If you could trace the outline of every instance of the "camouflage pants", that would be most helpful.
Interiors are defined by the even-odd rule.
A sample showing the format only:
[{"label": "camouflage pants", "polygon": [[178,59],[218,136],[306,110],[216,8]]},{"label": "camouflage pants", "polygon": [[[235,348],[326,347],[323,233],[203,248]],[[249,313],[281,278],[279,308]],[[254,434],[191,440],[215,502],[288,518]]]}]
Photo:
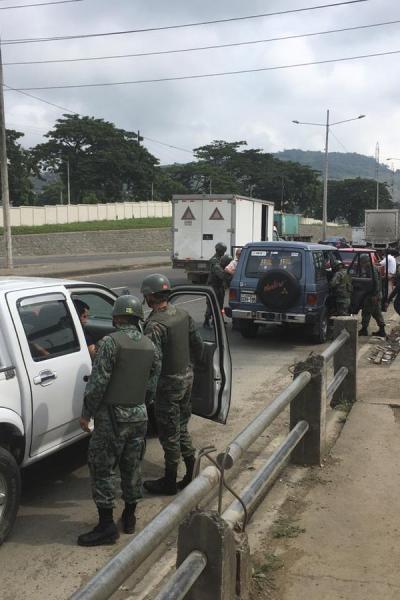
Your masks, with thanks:
[{"label": "camouflage pants", "polygon": [[184,458],[194,456],[195,452],[188,430],[188,424],[191,414],[191,395],[193,383],[193,373],[192,369],[188,369],[186,374],[174,376],[166,377],[161,376],[159,380],[155,404],[155,412],[158,430],[159,439],[164,451],[165,463],[166,467],[177,467],[181,456]]},{"label": "camouflage pants", "polygon": [[362,327],[367,329],[372,316],[374,318],[379,327],[385,325],[384,319],[381,310],[381,298],[375,296],[376,300],[372,299],[375,297],[367,296],[364,302],[362,309]]},{"label": "camouflage pants", "polygon": [[89,443],[88,460],[90,473],[93,499],[97,506],[101,508],[114,508],[115,494],[115,469],[119,467],[121,479],[122,497],[128,504],[133,504],[142,497],[141,472],[141,464],[145,447],[145,437],[148,421],[116,423],[120,435],[115,435],[111,422],[108,418],[95,419],[95,428]]},{"label": "camouflage pants", "polygon": [[348,316],[350,313],[350,299],[345,299],[340,298],[336,299],[336,315],[339,316]]},{"label": "camouflage pants", "polygon": [[[215,291],[220,309],[222,310],[224,306],[225,292],[225,288],[222,286],[211,286],[214,290]],[[207,302],[207,306],[205,315],[205,319],[208,320],[212,317],[212,312],[211,307],[208,301]]]}]

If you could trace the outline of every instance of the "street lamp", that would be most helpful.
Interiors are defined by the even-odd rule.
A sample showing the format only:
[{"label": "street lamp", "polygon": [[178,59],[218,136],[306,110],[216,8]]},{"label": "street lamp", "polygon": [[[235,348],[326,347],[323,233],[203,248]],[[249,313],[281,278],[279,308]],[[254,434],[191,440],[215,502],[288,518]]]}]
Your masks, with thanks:
[{"label": "street lamp", "polygon": [[328,151],[329,133],[330,127],[340,124],[360,119],[365,118],[366,115],[360,115],[356,117],[331,123],[329,121],[329,110],[327,110],[327,114],[326,123],[303,122],[296,120],[291,121],[297,125],[310,125],[314,126],[325,127],[326,131],[325,152],[324,184],[323,189],[323,207],[322,230],[322,239],[326,239],[327,235],[327,206],[328,184]]}]

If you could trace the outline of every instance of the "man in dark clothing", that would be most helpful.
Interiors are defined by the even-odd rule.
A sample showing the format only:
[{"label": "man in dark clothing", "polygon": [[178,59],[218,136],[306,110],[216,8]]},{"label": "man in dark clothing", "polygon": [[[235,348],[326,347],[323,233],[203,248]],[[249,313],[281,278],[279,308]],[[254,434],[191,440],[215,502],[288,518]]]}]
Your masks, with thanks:
[{"label": "man in dark clothing", "polygon": [[350,312],[352,285],[351,277],[345,268],[343,262],[337,259],[333,264],[333,268],[334,274],[329,283],[330,290],[332,295],[332,304],[333,314],[340,316],[348,316]]},{"label": "man in dark clothing", "polygon": [[[163,275],[155,274],[145,277],[141,287],[141,291],[152,311],[145,324],[144,330],[156,347],[157,353],[161,360],[161,373],[157,387],[155,401],[155,413],[159,438],[164,451],[165,463],[165,476],[159,479],[144,482],[145,489],[151,493],[172,495],[189,484],[192,478],[195,460],[195,451],[188,430],[188,424],[191,414],[191,395],[194,376],[192,362],[200,362],[203,355],[203,341],[196,328],[193,320],[185,310],[168,303],[171,288],[169,280]],[[177,470],[181,455],[185,463],[186,473],[182,481],[177,484]]]},{"label": "man in dark clothing", "polygon": [[365,297],[362,307],[362,326],[359,332],[359,336],[368,336],[368,326],[372,315],[380,329],[372,334],[381,337],[386,337],[385,324],[381,310],[382,294],[382,285],[381,278],[376,268],[371,263],[370,257],[366,254],[362,254],[360,257],[360,278],[372,278],[372,286],[371,290]]},{"label": "man in dark clothing", "polygon": [[[209,273],[207,283],[209,285],[213,288],[217,297],[219,306],[222,312],[224,303],[226,284],[230,278],[229,274],[224,271],[225,266],[221,266],[221,261],[227,249],[226,245],[220,242],[215,245],[215,255],[210,259],[209,266]],[[207,306],[203,326],[209,329],[211,316],[212,316],[211,308],[208,303]]]},{"label": "man in dark clothing", "polygon": [[73,298],[73,302],[83,329],[84,334],[89,353],[93,361],[96,352],[96,348],[95,341],[93,337],[87,329],[86,327],[89,316],[89,312],[90,308],[88,304],[81,300],[77,298]]},{"label": "man in dark clothing", "polygon": [[117,297],[113,311],[113,321],[116,331],[104,337],[99,344],[90,378],[86,387],[80,425],[84,431],[89,432],[89,420],[94,417],[94,430],[89,443],[88,462],[90,471],[93,499],[99,512],[99,523],[94,529],[79,536],[78,544],[84,546],[95,546],[115,543],[119,534],[112,515],[115,501],[114,472],[118,465],[121,477],[122,496],[125,501],[125,507],[121,517],[124,533],[134,533],[136,521],[135,512],[137,503],[142,495],[140,470],[144,452],[147,425],[146,396],[153,394],[157,384],[159,373],[156,347],[140,330],[139,321],[144,319],[143,307],[139,299],[129,295]]}]

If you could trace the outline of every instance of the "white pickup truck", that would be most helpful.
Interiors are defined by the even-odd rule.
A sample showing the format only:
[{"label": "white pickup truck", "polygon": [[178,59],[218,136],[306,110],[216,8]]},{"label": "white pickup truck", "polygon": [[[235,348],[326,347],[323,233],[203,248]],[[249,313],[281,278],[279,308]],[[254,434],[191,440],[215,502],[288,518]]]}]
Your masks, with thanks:
[{"label": "white pickup truck", "polygon": [[[0,277],[0,545],[12,530],[18,509],[20,496],[20,469],[25,467],[81,439],[84,435],[80,429],[79,422],[85,385],[91,371],[91,362],[83,330],[72,300],[79,298],[89,305],[91,314],[86,328],[95,342],[113,330],[111,312],[117,294],[101,285],[76,281],[36,278]],[[229,410],[231,387],[231,361],[225,329],[214,293],[208,288],[185,286],[172,289],[171,302],[181,303],[201,327],[207,302],[211,304],[214,320],[212,330],[201,330],[206,348],[204,364],[195,369],[195,383],[192,396],[193,413],[225,424]]]}]

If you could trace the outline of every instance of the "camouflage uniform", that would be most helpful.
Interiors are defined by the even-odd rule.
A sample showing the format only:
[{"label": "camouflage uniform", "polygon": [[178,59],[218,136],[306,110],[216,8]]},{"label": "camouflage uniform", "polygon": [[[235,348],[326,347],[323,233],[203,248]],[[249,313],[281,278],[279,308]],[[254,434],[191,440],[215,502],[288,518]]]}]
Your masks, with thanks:
[{"label": "camouflage uniform", "polygon": [[[121,478],[122,497],[127,504],[134,504],[142,497],[140,464],[145,450],[145,437],[147,426],[147,413],[145,403],[134,406],[108,406],[102,401],[110,380],[117,356],[115,343],[112,337],[106,336],[101,340],[96,354],[90,379],[86,387],[82,415],[87,419],[94,417],[94,430],[89,443],[88,461],[91,477],[93,500],[99,508],[113,508],[115,499],[114,480],[115,467],[119,466]],[[153,396],[156,388],[160,367],[156,349],[146,395]],[[134,340],[139,340],[142,335],[135,325],[124,325],[117,328]]]},{"label": "camouflage uniform", "polygon": [[[227,274],[221,264],[221,259],[224,257],[216,254],[210,259],[209,266],[209,273],[207,281],[207,285],[210,285],[215,291],[220,309],[222,310],[224,306],[225,292],[226,286],[227,288],[232,277],[228,272]],[[205,315],[205,321],[209,321],[212,316],[211,307],[207,301],[207,307]]]},{"label": "camouflage uniform", "polygon": [[[373,317],[380,328],[384,328],[385,324],[381,309],[382,293],[382,285],[380,276],[376,268],[372,267],[372,277],[373,283],[371,292],[365,297],[362,309],[362,330],[367,330],[371,317]],[[361,273],[361,276],[371,277],[371,274],[368,269],[368,272]]]},{"label": "camouflage uniform", "polygon": [[351,276],[344,270],[342,269],[335,272],[330,282],[330,287],[333,297],[335,314],[339,316],[346,316],[350,314],[351,295],[352,289]]},{"label": "camouflage uniform", "polygon": [[[181,456],[185,458],[194,457],[195,451],[188,430],[188,424],[191,414],[191,395],[193,383],[193,369],[191,363],[183,373],[171,375],[160,375],[156,392],[155,409],[159,439],[164,451],[166,468],[176,469]],[[167,342],[168,330],[166,326],[151,320],[151,314],[145,325],[144,333],[150,337],[157,349],[157,360],[160,360],[159,370],[160,370]],[[201,360],[203,352],[203,341],[195,326],[193,319],[189,315],[189,343],[192,362]],[[175,307],[168,304],[166,308],[160,310],[166,311],[170,315],[176,315]]]}]

